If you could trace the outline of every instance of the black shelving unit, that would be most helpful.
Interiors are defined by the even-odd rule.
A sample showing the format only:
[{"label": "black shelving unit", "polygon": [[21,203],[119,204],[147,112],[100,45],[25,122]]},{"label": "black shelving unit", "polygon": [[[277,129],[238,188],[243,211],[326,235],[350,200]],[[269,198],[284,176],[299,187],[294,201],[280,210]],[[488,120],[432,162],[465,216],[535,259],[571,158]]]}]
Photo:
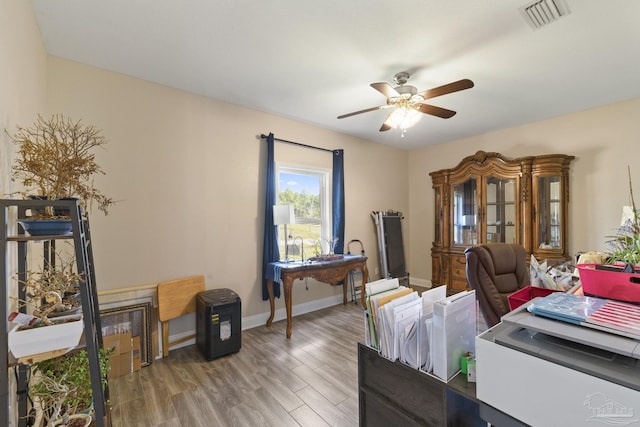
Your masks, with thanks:
[{"label": "black shelving unit", "polygon": [[[16,244],[18,280],[25,280],[30,242],[43,241],[43,257],[46,263],[55,259],[55,245],[58,240],[73,240],[77,272],[84,278],[80,288],[84,327],[84,343],[88,355],[95,416],[95,426],[100,427],[111,426],[107,403],[109,392],[107,388],[103,390],[100,374],[99,355],[98,351],[103,345],[101,330],[91,239],[88,217],[77,200],[6,200],[0,200],[0,220],[3,226],[0,232],[0,277],[5,291],[5,303],[0,304],[0,317],[5,321],[5,333],[0,338],[0,364],[5,367],[0,370],[0,425],[10,426],[10,404],[13,398],[11,393],[17,393],[17,426],[27,427],[28,395],[28,375],[31,367],[9,357],[8,342],[9,323],[8,318],[8,303],[10,296],[11,269],[9,265],[9,254],[13,249],[10,245]],[[17,222],[19,218],[24,218],[28,210],[43,209],[47,207],[69,211],[72,228],[71,234],[63,236],[29,236]],[[9,376],[14,374],[10,371],[15,369],[16,381],[16,391],[9,390]],[[23,291],[19,290],[17,297],[24,299]]]}]

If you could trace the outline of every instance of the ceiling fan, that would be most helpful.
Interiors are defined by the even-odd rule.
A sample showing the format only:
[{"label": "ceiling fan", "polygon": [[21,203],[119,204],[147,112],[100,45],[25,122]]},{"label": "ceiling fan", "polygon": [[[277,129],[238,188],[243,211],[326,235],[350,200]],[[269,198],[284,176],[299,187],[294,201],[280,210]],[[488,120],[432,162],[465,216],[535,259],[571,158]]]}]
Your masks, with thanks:
[{"label": "ceiling fan", "polygon": [[386,131],[392,128],[399,128],[403,131],[417,123],[421,116],[419,112],[447,119],[455,115],[455,111],[423,103],[426,100],[451,93],[471,88],[475,85],[470,79],[464,79],[418,93],[416,87],[406,84],[410,76],[409,72],[399,72],[394,77],[394,81],[398,86],[394,88],[389,84],[385,82],[372,83],[370,86],[377,90],[387,97],[387,104],[373,107],[338,116],[337,118],[341,119],[364,113],[383,109],[394,108],[382,125],[380,131]]}]

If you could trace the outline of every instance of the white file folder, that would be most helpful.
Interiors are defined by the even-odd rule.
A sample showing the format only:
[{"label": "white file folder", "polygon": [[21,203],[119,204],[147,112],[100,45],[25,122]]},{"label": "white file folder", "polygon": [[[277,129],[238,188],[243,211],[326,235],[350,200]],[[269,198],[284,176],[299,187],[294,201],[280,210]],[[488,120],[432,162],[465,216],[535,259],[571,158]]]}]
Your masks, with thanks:
[{"label": "white file folder", "polygon": [[476,309],[475,290],[459,293],[434,303],[433,324],[433,346],[432,350],[433,362],[433,374],[448,382],[460,369],[460,359],[465,352],[475,352],[476,320]]}]

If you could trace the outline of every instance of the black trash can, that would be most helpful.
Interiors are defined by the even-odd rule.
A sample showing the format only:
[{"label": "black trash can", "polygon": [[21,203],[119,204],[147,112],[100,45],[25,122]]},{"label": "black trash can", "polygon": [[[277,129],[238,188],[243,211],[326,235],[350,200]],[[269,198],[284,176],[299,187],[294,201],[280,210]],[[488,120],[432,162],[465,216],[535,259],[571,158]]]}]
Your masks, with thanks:
[{"label": "black trash can", "polygon": [[200,350],[207,360],[210,360],[239,351],[241,346],[241,301],[239,296],[230,289],[222,288],[201,292],[197,295],[196,304],[197,308],[196,323],[196,341]]}]

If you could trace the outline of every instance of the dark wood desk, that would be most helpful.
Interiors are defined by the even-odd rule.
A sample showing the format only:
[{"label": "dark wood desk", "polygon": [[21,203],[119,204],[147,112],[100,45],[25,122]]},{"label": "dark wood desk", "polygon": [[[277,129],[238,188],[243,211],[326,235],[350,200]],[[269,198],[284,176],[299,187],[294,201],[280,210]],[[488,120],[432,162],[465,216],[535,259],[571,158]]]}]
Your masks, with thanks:
[{"label": "dark wood desk", "polygon": [[[362,283],[368,282],[368,270],[366,265],[367,257],[359,255],[345,255],[341,258],[325,261],[314,261],[310,263],[291,262],[289,263],[279,262],[270,264],[269,269],[273,271],[274,267],[280,269],[280,278],[283,284],[287,319],[286,337],[290,339],[292,332],[292,291],[294,280],[310,277],[321,282],[328,283],[334,286],[343,281],[343,303],[347,304],[347,285],[346,280],[348,273],[352,270],[360,269],[362,272]],[[267,289],[268,291],[271,311],[270,316],[265,325],[270,326],[274,317],[275,307],[273,286],[274,286],[273,276],[268,273]]]},{"label": "dark wood desk", "polygon": [[398,361],[392,362],[382,357],[375,350],[358,343],[358,352],[359,424],[364,427],[386,427],[392,425],[401,425],[405,427],[423,427],[427,426],[448,427],[486,427],[487,422],[480,417],[479,402],[476,397],[476,383],[468,383],[465,376],[458,374],[447,383],[434,376],[412,368]]}]

